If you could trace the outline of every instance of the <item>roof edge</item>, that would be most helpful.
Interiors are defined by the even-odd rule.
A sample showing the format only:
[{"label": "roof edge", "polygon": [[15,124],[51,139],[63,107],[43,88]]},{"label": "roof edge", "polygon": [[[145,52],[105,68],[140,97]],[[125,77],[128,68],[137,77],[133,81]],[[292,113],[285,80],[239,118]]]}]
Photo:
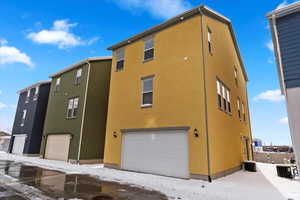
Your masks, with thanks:
[{"label": "roof edge", "polygon": [[49,78],[53,78],[58,76],[62,74],[70,71],[86,63],[93,61],[112,60],[112,56],[103,56],[101,57],[91,57],[78,62],[67,67],[60,71],[50,75]]},{"label": "roof edge", "polygon": [[266,17],[268,18],[272,18],[274,16],[277,18],[282,17],[295,12],[300,11],[300,1],[296,2],[295,2],[284,7],[279,9],[276,9],[268,13],[267,13]]},{"label": "roof edge", "polygon": [[29,86],[18,91],[16,92],[19,94],[23,92],[28,91],[28,90],[38,86],[50,83],[52,82],[49,80],[45,80],[47,81],[40,81],[33,84]]}]

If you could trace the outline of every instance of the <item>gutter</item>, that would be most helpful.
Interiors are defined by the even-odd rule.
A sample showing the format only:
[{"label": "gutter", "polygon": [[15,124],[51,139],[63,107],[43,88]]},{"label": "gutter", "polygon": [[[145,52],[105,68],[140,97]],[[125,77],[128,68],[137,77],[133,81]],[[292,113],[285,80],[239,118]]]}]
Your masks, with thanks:
[{"label": "gutter", "polygon": [[202,44],[203,68],[203,76],[204,94],[205,113],[205,129],[207,148],[207,152],[208,176],[208,181],[211,182],[212,182],[211,172],[211,168],[210,151],[209,143],[208,124],[208,114],[207,97],[206,78],[206,69],[205,71],[206,66],[205,59],[204,40],[204,32],[203,17],[205,16],[201,8],[199,8],[199,11],[201,15],[201,36]]},{"label": "gutter", "polygon": [[272,27],[272,33],[274,44],[274,49],[277,62],[278,73],[280,78],[281,93],[286,96],[285,84],[284,80],[284,76],[282,64],[282,60],[281,55],[279,42],[278,38],[278,34],[276,24],[276,15],[272,15],[272,18],[271,16],[270,20]]},{"label": "gutter", "polygon": [[84,101],[83,110],[82,120],[81,125],[80,134],[79,147],[77,160],[77,164],[81,163],[80,162],[81,148],[82,144],[83,130],[85,116],[86,108],[87,95],[88,89],[89,84],[90,74],[91,65],[89,61],[87,61],[86,64],[88,64],[88,70],[87,81],[86,85]]}]

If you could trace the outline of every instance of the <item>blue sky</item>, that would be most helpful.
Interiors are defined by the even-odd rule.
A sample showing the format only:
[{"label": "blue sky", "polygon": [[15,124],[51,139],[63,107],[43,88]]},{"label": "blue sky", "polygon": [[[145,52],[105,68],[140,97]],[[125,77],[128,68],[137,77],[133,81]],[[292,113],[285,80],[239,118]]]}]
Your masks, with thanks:
[{"label": "blue sky", "polygon": [[213,9],[231,19],[233,24],[250,81],[248,86],[253,136],[263,139],[264,143],[283,144],[290,144],[290,138],[284,98],[280,96],[276,67],[272,45],[270,45],[271,37],[265,14],[279,6],[285,5],[293,1],[271,0],[267,1],[255,0],[250,1],[240,0],[201,0],[105,0],[51,0],[46,1],[28,0],[24,1],[16,0],[1,0],[0,7],[0,119],[0,130],[10,130],[12,126],[18,97],[16,91],[37,81],[46,80],[49,74],[56,72],[65,67],[88,57],[108,55],[112,53],[106,50],[108,46],[144,30],[188,9],[204,3]]}]

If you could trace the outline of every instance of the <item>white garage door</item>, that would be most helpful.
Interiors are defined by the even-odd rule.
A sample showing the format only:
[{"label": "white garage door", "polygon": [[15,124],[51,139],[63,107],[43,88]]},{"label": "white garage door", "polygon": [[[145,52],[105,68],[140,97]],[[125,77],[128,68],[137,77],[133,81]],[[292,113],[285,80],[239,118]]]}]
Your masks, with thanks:
[{"label": "white garage door", "polygon": [[130,170],[135,171],[169,176],[183,178],[189,178],[189,169],[188,165],[189,161],[188,156],[188,136],[187,131],[181,130],[172,130],[168,131],[164,130],[165,131],[152,131],[130,132],[123,134],[122,155],[122,162],[121,167],[126,170]]},{"label": "white garage door", "polygon": [[68,156],[70,143],[70,138],[71,138],[69,134],[64,134],[60,135],[48,135],[47,138],[46,146],[45,151],[45,157],[46,159],[57,160],[61,160],[66,161],[68,160]]},{"label": "white garage door", "polygon": [[12,153],[15,154],[23,154],[25,142],[26,140],[26,135],[21,135],[19,136],[15,135],[14,138]]}]

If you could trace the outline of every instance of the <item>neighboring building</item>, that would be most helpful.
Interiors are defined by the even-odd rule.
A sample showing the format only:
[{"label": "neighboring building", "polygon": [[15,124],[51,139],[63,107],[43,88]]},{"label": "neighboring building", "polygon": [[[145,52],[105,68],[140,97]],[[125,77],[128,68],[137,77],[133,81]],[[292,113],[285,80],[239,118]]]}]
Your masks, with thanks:
[{"label": "neighboring building", "polygon": [[109,48],[113,53],[110,93],[104,162],[105,166],[121,169],[184,178],[197,178],[209,180],[220,177],[241,169],[241,163],[245,160],[252,160],[252,142],[248,109],[247,86],[247,77],[231,23],[229,19],[204,6],[200,6],[171,19],[142,33],[132,37]]},{"label": "neighboring building", "polygon": [[252,149],[256,152],[262,152],[263,151],[263,147],[262,140],[257,138],[254,138],[253,141],[253,148],[255,149]]},{"label": "neighboring building", "polygon": [[277,64],[277,66],[282,94],[285,95],[287,104],[288,116],[293,146],[295,155],[297,162],[298,168],[300,168],[300,98],[300,2],[297,2],[290,5],[280,9],[275,10],[267,15],[269,19],[272,35]]},{"label": "neighboring building", "polygon": [[279,146],[275,146],[271,145],[273,146],[263,146],[263,151],[266,152],[280,152],[293,153],[293,148],[289,146],[283,145]]},{"label": "neighboring building", "polygon": [[42,81],[44,82],[39,82],[19,91],[19,100],[16,112],[15,119],[12,131],[12,138],[10,143],[9,152],[15,154],[21,154],[33,156],[38,156],[40,151],[40,147],[43,133],[44,123],[48,101],[49,92],[50,88],[50,81]]},{"label": "neighboring building", "polygon": [[47,159],[62,160],[74,163],[86,163],[101,162],[103,157],[106,123],[111,65],[111,57],[99,57],[95,58],[89,58],[73,65],[61,71],[50,76],[52,79],[48,108],[45,125],[43,143],[41,149],[41,156]]},{"label": "neighboring building", "polygon": [[0,131],[0,151],[2,151],[7,152],[9,147],[11,136],[10,134],[2,131]]}]

